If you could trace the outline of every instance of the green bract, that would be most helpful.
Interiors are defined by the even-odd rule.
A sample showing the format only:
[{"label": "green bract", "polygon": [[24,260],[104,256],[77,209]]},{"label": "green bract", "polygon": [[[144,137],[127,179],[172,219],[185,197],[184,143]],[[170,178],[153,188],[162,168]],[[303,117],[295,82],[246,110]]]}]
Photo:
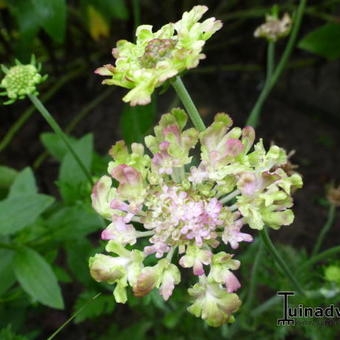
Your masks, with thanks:
[{"label": "green bract", "polygon": [[195,6],[192,10],[183,14],[182,19],[175,23],[170,23],[162,27],[159,31],[153,32],[151,25],[142,25],[137,28],[135,44],[125,40],[121,40],[117,42],[117,46],[113,50],[113,55],[116,59],[115,65],[105,65],[95,70],[99,75],[112,77],[103,81],[103,84],[120,86],[131,90],[128,93],[123,99],[124,102],[129,102],[132,106],[137,105],[145,105],[151,101],[151,95],[155,89],[164,83],[167,79],[171,78],[187,69],[195,68],[201,59],[205,58],[205,55],[201,53],[206,40],[207,40],[218,30],[222,27],[222,23],[214,18],[209,18],[202,22],[198,22],[208,9],[206,6]]},{"label": "green bract", "polygon": [[9,69],[2,65],[2,69],[5,75],[0,84],[0,88],[4,89],[4,92],[1,92],[0,95],[6,96],[10,99],[3,104],[10,104],[14,103],[17,99],[24,99],[28,94],[37,95],[38,93],[36,86],[47,78],[47,76],[42,76],[39,72],[41,68],[41,64],[36,64],[33,57],[30,64],[24,65],[17,61],[15,66],[14,66]]}]

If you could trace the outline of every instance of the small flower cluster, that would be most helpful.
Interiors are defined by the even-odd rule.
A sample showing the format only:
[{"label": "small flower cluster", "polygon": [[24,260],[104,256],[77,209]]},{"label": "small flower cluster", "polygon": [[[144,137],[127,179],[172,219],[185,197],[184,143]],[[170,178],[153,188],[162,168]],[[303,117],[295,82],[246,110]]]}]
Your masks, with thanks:
[{"label": "small flower cluster", "polygon": [[0,88],[4,89],[4,92],[1,92],[0,95],[6,96],[10,99],[3,104],[10,104],[14,103],[17,99],[24,99],[28,94],[37,95],[38,93],[36,86],[45,80],[48,76],[43,76],[39,73],[41,68],[41,64],[36,64],[34,56],[32,58],[31,63],[26,65],[21,64],[19,61],[16,61],[16,65],[9,69],[2,65],[1,68],[5,75],[0,84]]},{"label": "small flower cluster", "polygon": [[292,21],[288,13],[285,13],[281,20],[275,15],[266,15],[266,22],[257,28],[254,33],[254,36],[258,38],[264,38],[271,42],[275,42],[280,39],[286,37],[290,33],[292,25]]},{"label": "small flower cluster", "polygon": [[[93,208],[111,222],[102,233],[102,239],[109,240],[105,250],[111,255],[98,254],[90,259],[90,271],[95,281],[116,284],[114,294],[116,301],[124,303],[127,299],[126,289],[129,284],[136,296],[142,297],[156,287],[165,300],[170,297],[175,286],[182,278],[178,267],[191,268],[198,281],[188,292],[194,301],[187,310],[198,317],[202,317],[210,326],[219,326],[224,323],[233,321],[233,313],[238,310],[241,302],[235,292],[241,287],[240,283],[232,271],[239,268],[240,262],[233,258],[233,254],[216,250],[218,246],[228,247],[232,250],[238,248],[240,242],[252,242],[252,236],[242,230],[246,224],[253,229],[261,229],[266,225],[275,229],[293,223],[292,201],[291,194],[293,190],[302,186],[301,176],[297,174],[288,175],[283,169],[288,160],[285,150],[273,145],[266,151],[261,140],[254,145],[255,135],[253,128],[232,128],[232,121],[227,114],[221,113],[216,115],[213,123],[202,133],[193,128],[186,129],[187,115],[182,109],[173,109],[171,113],[164,114],[154,130],[155,134],[144,139],[151,156],[147,154],[142,144],[132,143],[130,152],[123,141],[117,142],[109,152],[113,159],[108,166],[109,176],[103,176],[94,187],[92,195]],[[191,151],[200,143],[201,159],[200,164],[193,165]],[[157,262],[154,266],[144,266],[144,259],[152,255]],[[136,248],[139,238],[148,238],[141,251]],[[113,180],[119,184],[114,187]]]},{"label": "small flower cluster", "polygon": [[152,31],[153,27],[150,25],[142,25],[137,28],[136,33],[136,44],[123,40],[117,41],[117,47],[113,49],[113,55],[116,60],[115,65],[105,65],[96,70],[96,74],[112,77],[103,81],[103,84],[120,86],[130,90],[123,99],[125,102],[129,102],[132,106],[137,105],[145,105],[151,101],[151,95],[155,89],[163,84],[167,79],[171,78],[187,69],[195,68],[201,59],[205,58],[205,55],[201,53],[205,42],[218,30],[222,27],[222,23],[214,18],[207,19],[201,23],[199,21],[203,15],[208,9],[206,6],[194,6],[192,10],[183,14],[182,19],[175,23],[170,23],[164,26],[156,32]]}]

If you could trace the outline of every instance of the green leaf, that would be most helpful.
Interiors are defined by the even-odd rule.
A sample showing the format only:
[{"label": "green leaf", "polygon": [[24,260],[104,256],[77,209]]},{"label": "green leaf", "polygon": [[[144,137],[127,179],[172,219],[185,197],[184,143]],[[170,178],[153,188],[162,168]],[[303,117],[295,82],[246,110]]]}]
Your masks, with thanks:
[{"label": "green leaf", "polygon": [[298,47],[329,59],[336,59],[340,57],[340,24],[334,23],[329,23],[319,27],[315,30],[306,35],[303,39],[299,42]]},{"label": "green leaf", "polygon": [[50,36],[54,40],[60,43],[64,40],[66,28],[66,0],[32,0],[33,6],[39,19],[40,19],[41,25],[44,29]]},{"label": "green leaf", "polygon": [[12,186],[11,186],[8,198],[17,197],[19,197],[26,194],[36,194],[37,192],[37,188],[35,179],[32,170],[28,167],[27,167],[18,174]]},{"label": "green leaf", "polygon": [[79,206],[65,207],[63,208],[51,216],[47,222],[48,228],[54,240],[65,240],[78,239],[83,237],[90,233],[96,231],[102,227],[103,222],[97,213],[91,210],[92,211],[87,210],[83,207],[78,205]]},{"label": "green leaf", "polygon": [[13,285],[16,280],[13,272],[12,265],[13,255],[13,251],[11,250],[0,250],[0,278],[1,276],[0,285],[0,296],[4,293]]},{"label": "green leaf", "polygon": [[17,172],[16,170],[6,166],[0,166],[0,188],[7,188],[11,186],[11,185],[14,181],[17,174]]},{"label": "green leaf", "polygon": [[[79,183],[87,181],[87,179],[82,170],[74,159],[71,153],[69,151],[63,159],[60,169],[59,177],[59,181],[65,184],[69,184],[73,186],[78,186]],[[92,160],[93,146],[93,137],[90,133],[82,138],[73,145],[74,149],[78,156],[82,161],[85,167],[90,171],[91,164]]]},{"label": "green leaf", "polygon": [[[65,155],[68,151],[66,147],[64,142],[54,133],[46,132],[48,133],[43,133],[40,135],[40,139],[42,143],[51,155],[59,161],[63,159]],[[69,136],[67,136],[68,140],[72,147],[76,142],[76,139],[73,138]]]},{"label": "green leaf", "polygon": [[127,104],[124,105],[124,107],[120,123],[124,140],[129,144],[136,142],[143,142],[145,135],[152,132],[152,126],[153,128],[156,112],[156,105],[154,101],[151,104],[143,106],[136,106],[132,107]]},{"label": "green leaf", "polygon": [[11,325],[9,325],[6,327],[1,329],[0,332],[0,339],[3,340],[28,340],[28,338],[24,336],[18,335],[12,331],[12,329]]},{"label": "green leaf", "polygon": [[13,265],[15,274],[17,279],[26,293],[27,293],[35,299],[43,304],[53,308],[62,309],[64,308],[63,297],[62,299],[61,291],[54,273],[51,267],[41,255],[34,250],[26,247],[16,251]]},{"label": "green leaf", "polygon": [[9,235],[14,233],[33,223],[39,216],[45,210],[54,202],[54,198],[46,195],[38,194],[23,194],[25,195],[8,198],[0,202],[0,234],[5,235]]},{"label": "green leaf", "polygon": [[86,0],[85,2],[89,5],[93,6],[101,12],[107,19],[116,18],[124,20],[128,19],[129,15],[128,8],[127,10],[126,2],[123,0]]},{"label": "green leaf", "polygon": [[[99,316],[112,313],[114,309],[115,305],[115,301],[111,293],[110,295],[101,295],[92,301],[78,314],[74,320],[75,323],[79,323],[87,319],[91,319]],[[76,312],[82,308],[88,301],[96,295],[96,292],[92,291],[85,291],[80,294],[77,299],[74,306],[74,312]]]}]

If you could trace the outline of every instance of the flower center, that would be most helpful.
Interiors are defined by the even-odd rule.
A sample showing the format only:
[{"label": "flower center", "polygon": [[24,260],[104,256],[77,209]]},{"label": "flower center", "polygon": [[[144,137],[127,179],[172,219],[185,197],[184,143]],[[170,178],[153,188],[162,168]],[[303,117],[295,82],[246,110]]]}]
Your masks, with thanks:
[{"label": "flower center", "polygon": [[161,61],[169,57],[176,44],[176,40],[172,39],[151,39],[148,43],[145,49],[144,55],[139,59],[141,66],[145,68],[152,68],[156,66],[157,62]]}]

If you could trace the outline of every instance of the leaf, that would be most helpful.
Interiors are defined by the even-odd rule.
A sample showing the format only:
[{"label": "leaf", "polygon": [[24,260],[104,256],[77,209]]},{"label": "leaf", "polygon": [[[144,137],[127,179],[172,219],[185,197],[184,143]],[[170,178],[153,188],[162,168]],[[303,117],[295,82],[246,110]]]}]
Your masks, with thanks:
[{"label": "leaf", "polygon": [[16,170],[6,166],[0,166],[0,188],[7,188],[11,186],[11,185],[14,181],[17,174],[17,172]]},{"label": "leaf", "polygon": [[93,39],[97,41],[101,38],[107,38],[110,34],[110,28],[109,23],[108,23],[106,18],[97,10],[92,6],[88,6],[87,10],[88,18],[89,24],[88,22],[90,34]]},{"label": "leaf", "polygon": [[[42,143],[48,151],[53,157],[59,161],[62,161],[63,158],[68,151],[66,147],[64,142],[61,140],[59,136],[54,133],[48,132],[47,133],[43,133],[40,135],[40,139]],[[69,136],[67,136],[68,140],[72,147],[76,142],[76,139]]]},{"label": "leaf", "polygon": [[55,275],[51,267],[41,255],[34,250],[26,247],[18,250],[15,255],[13,265],[15,274],[17,279],[26,293],[27,293],[35,299],[43,304],[53,308],[62,309],[64,308],[64,304],[60,289]]},{"label": "leaf", "polygon": [[28,340],[28,338],[24,336],[18,335],[12,331],[12,329],[11,325],[9,325],[6,327],[1,329],[0,332],[0,339],[3,340]]},{"label": "leaf", "polygon": [[[59,176],[59,180],[60,182],[69,184],[76,187],[79,183],[87,181],[87,179],[82,170],[78,164],[75,160],[70,152],[68,152],[63,159],[61,164]],[[81,160],[86,168],[90,171],[91,164],[92,160],[93,146],[93,137],[90,133],[82,138],[73,145],[74,149],[78,156]]]},{"label": "leaf", "polygon": [[156,111],[156,105],[153,100],[151,104],[143,106],[136,106],[132,107],[127,104],[124,105],[124,107],[120,123],[124,140],[129,144],[136,142],[143,142],[145,135],[150,132],[154,124],[155,117]]},{"label": "leaf", "polygon": [[57,42],[62,43],[64,40],[66,28],[66,0],[32,0],[33,6],[44,30],[49,34],[51,38]]},{"label": "leaf", "polygon": [[102,15],[106,16],[107,19],[116,18],[124,20],[128,19],[129,15],[128,8],[127,10],[126,2],[123,0],[87,0],[86,2],[90,5],[91,5],[100,11]]},{"label": "leaf", "polygon": [[329,59],[336,59],[340,57],[340,24],[334,23],[329,23],[321,26],[316,29],[308,34],[299,42],[298,47]]},{"label": "leaf", "polygon": [[78,239],[83,237],[90,233],[96,231],[101,228],[103,222],[99,216],[99,215],[94,212],[87,210],[81,206],[73,206],[71,207],[65,207],[58,211],[50,217],[47,222],[49,230],[54,240],[65,240]]},{"label": "leaf", "polygon": [[54,198],[46,195],[38,194],[23,194],[25,195],[8,198],[0,202],[0,234],[5,235],[9,235],[14,233],[33,223],[39,216],[45,210],[54,202]]},{"label": "leaf", "polygon": [[0,285],[0,296],[4,293],[13,285],[16,280],[13,272],[12,265],[13,255],[13,251],[11,250],[0,250],[0,278],[1,276]]},{"label": "leaf", "polygon": [[[79,323],[87,319],[91,319],[103,315],[112,313],[114,309],[115,305],[115,301],[112,295],[101,295],[92,301],[78,314],[74,320],[75,323]],[[93,291],[85,291],[80,294],[77,299],[74,306],[74,312],[76,312],[80,309],[92,298],[97,294]]]},{"label": "leaf", "polygon": [[27,167],[18,174],[12,186],[11,186],[8,198],[19,197],[25,194],[36,194],[37,192],[37,188],[35,179],[32,170],[28,167]]}]

